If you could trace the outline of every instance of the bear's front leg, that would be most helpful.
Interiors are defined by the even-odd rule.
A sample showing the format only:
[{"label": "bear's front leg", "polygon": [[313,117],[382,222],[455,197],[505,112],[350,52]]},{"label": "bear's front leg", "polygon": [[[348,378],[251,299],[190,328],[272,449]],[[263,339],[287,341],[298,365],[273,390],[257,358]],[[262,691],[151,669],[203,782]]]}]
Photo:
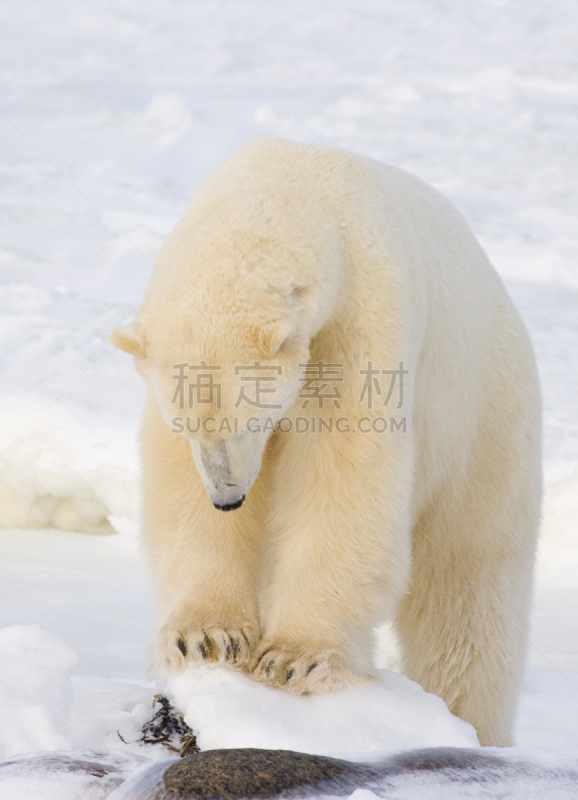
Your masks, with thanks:
[{"label": "bear's front leg", "polygon": [[281,448],[275,470],[282,478],[274,488],[272,513],[269,522],[272,541],[265,569],[271,576],[260,608],[264,634],[254,655],[252,676],[256,679],[298,694],[321,692],[373,677],[373,626],[392,616],[407,585],[409,568],[409,504],[411,472],[406,442],[399,433],[387,443],[372,434],[335,432],[312,435],[288,435]]},{"label": "bear's front leg", "polygon": [[256,581],[261,535],[260,486],[258,480],[242,507],[230,513],[214,509],[194,464],[188,442],[172,432],[162,418],[155,400],[149,397],[143,425],[143,539],[157,587],[160,609],[157,631],[152,647],[150,671],[153,675],[181,669],[188,661],[216,661],[240,668],[248,667],[260,634]]}]

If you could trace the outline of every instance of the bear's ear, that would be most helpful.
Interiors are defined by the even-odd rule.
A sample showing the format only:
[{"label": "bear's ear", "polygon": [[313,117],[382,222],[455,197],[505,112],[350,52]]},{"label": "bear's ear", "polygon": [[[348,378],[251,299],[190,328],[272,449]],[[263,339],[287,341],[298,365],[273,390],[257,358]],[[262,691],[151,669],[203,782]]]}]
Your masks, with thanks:
[{"label": "bear's ear", "polygon": [[260,329],[259,340],[259,346],[261,350],[265,355],[270,357],[276,354],[280,348],[289,337],[295,333],[296,329],[296,325],[290,318],[286,317],[266,324]]},{"label": "bear's ear", "polygon": [[143,332],[136,322],[130,325],[119,327],[109,333],[108,338],[112,345],[130,354],[144,357],[146,354]]}]

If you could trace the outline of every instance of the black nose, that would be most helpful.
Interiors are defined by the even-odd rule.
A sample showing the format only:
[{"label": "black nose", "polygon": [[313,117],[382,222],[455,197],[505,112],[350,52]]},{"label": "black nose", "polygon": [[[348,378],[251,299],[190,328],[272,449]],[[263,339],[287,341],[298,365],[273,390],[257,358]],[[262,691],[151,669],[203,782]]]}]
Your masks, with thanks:
[{"label": "black nose", "polygon": [[221,505],[215,503],[213,504],[216,509],[220,510],[225,512],[237,509],[241,506],[245,498],[244,494],[237,502]]}]

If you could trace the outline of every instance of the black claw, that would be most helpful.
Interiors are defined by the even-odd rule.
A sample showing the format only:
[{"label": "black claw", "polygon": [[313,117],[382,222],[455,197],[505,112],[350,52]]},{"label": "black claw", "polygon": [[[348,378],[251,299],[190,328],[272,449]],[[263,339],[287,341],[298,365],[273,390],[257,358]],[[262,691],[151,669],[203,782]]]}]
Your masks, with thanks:
[{"label": "black claw", "polygon": [[230,657],[232,653],[232,647],[229,643],[226,647],[225,652],[225,656],[227,659],[230,658]]},{"label": "black claw", "polygon": [[288,670],[286,676],[286,682],[289,682],[294,675],[295,674],[295,670],[292,668]]},{"label": "black claw", "polygon": [[180,651],[185,658],[187,654],[187,648],[185,642],[181,637],[177,641],[177,646]]},{"label": "black claw", "polygon": [[275,659],[271,659],[265,666],[263,671],[267,674],[270,672],[273,667],[275,663]]},{"label": "black claw", "polygon": [[204,641],[198,645],[198,649],[203,659],[207,659],[207,649]]},{"label": "black claw", "polygon": [[268,654],[273,648],[274,647],[270,646],[262,652],[262,653],[259,657],[257,664],[259,665],[264,656]]},{"label": "black claw", "polygon": [[239,653],[240,653],[241,649],[240,645],[238,641],[238,640],[231,638],[231,649],[233,654],[233,658],[236,658]]},{"label": "black claw", "polygon": [[247,636],[243,630],[242,634],[244,639],[246,643],[248,648],[250,648],[251,647],[250,642]]},{"label": "black claw", "polygon": [[307,670],[306,675],[307,677],[318,665],[318,663],[316,662],[312,663]]}]

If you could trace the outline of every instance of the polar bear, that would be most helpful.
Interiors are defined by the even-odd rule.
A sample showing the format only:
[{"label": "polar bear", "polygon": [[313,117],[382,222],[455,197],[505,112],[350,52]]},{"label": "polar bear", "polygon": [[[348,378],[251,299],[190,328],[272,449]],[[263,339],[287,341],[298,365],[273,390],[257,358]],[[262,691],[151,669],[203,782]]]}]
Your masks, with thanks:
[{"label": "polar bear", "polygon": [[134,356],[137,369],[149,384],[142,432],[143,534],[160,598],[160,617],[152,670],[177,670],[190,661],[206,659],[229,664],[268,684],[305,695],[373,678],[373,628],[385,620],[393,620],[402,647],[405,674],[445,700],[452,712],[475,726],[482,745],[509,746],[523,668],[541,496],[540,391],[529,337],[500,280],[460,214],[439,193],[410,174],[336,148],[268,139],[248,144],[203,184],[162,248],[136,321],[111,333],[111,342]]}]

